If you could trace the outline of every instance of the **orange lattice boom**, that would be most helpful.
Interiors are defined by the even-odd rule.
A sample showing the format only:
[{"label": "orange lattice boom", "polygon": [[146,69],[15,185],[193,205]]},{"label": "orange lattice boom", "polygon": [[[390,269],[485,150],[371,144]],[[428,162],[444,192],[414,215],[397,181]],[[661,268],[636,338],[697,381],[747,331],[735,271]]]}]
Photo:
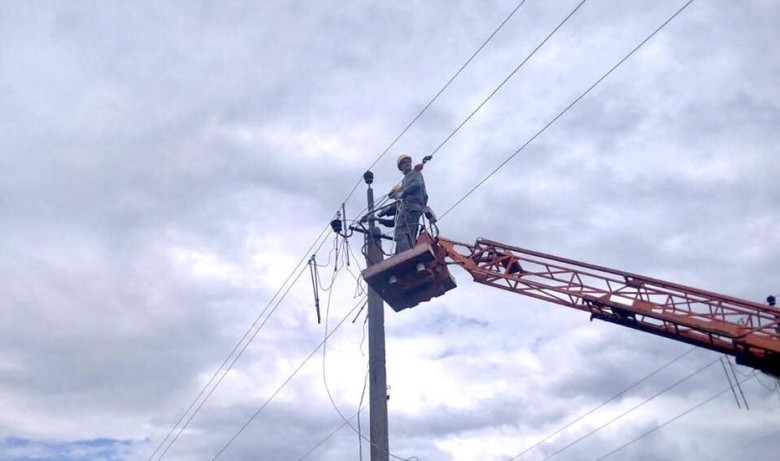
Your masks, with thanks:
[{"label": "orange lattice boom", "polygon": [[734,356],[738,363],[755,368],[775,376],[780,376],[780,309],[753,302],[630,273],[507,245],[479,238],[473,246],[439,237],[437,244],[444,248],[447,257],[467,270],[476,282],[588,312],[594,318],[662,336]]}]

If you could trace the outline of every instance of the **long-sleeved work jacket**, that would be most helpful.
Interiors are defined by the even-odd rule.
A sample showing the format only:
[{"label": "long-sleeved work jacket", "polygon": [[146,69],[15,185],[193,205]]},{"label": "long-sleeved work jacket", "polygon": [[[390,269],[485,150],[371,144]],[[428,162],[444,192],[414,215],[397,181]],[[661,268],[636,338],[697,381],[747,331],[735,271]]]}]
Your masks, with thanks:
[{"label": "long-sleeved work jacket", "polygon": [[379,220],[384,225],[395,225],[394,234],[394,239],[396,243],[396,255],[413,247],[419,230],[419,220],[423,211],[427,204],[428,198],[422,173],[413,169],[403,177],[401,192],[397,195],[399,199],[396,206],[384,211],[379,215],[397,215],[394,222],[387,220]]},{"label": "long-sleeved work jacket", "polygon": [[427,204],[428,198],[422,173],[413,169],[404,176],[402,183],[402,189],[400,194],[400,198],[403,203],[404,209],[411,211],[422,211]]}]

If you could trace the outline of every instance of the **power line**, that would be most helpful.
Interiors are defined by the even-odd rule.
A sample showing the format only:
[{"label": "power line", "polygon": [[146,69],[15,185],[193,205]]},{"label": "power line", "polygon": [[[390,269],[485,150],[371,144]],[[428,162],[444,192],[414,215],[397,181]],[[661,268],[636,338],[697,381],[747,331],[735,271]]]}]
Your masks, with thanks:
[{"label": "power line", "polygon": [[[772,432],[763,436],[749,441],[729,451],[722,454],[716,458],[711,458],[710,461],[715,461],[719,460],[743,450],[751,446],[759,443],[765,440],[775,436],[780,435],[780,429]],[[755,376],[758,378],[758,375]]]},{"label": "power line", "polygon": [[428,156],[432,158],[468,121],[504,86],[536,53],[580,8],[587,0],[582,0],[537,46],[498,86],[457,126]]},{"label": "power line", "polygon": [[[525,0],[522,0],[516,7],[499,26],[483,43],[467,61],[461,67],[453,76],[444,86],[429,102],[396,138],[375,161],[371,165],[369,169],[378,163],[390,149],[408,130],[433,103],[443,92],[451,83],[474,58],[508,21],[514,14],[525,2]],[[258,317],[252,325],[247,331],[234,349],[228,356],[221,366],[204,387],[179,420],[174,426],[165,438],[156,449],[152,455],[149,460],[153,459],[155,455],[170,437],[177,427],[186,416],[189,411],[191,410],[198,400],[203,394],[223,368],[226,363],[230,360],[230,358],[240,346],[257,324],[257,323],[272,303],[274,298],[267,304],[265,308]],[[181,428],[165,450],[158,459],[162,459],[162,458],[168,450],[175,442],[184,429],[189,424],[200,409],[213,392],[230,369],[235,363],[239,356],[240,357],[251,342],[265,323],[265,320],[255,333],[251,337],[228,367],[223,374],[216,384],[206,396],[206,397],[200,405],[196,408],[194,412],[189,418],[182,428]],[[588,90],[579,98],[566,109],[557,117],[531,139],[531,141],[543,131],[556,120],[580,99],[586,94],[610,73],[626,59],[628,58],[628,56],[625,58],[609,72],[592,87]],[[465,196],[446,212],[445,211],[445,215],[456,205],[460,203],[467,196],[483,183],[480,183]],[[306,254],[301,260],[296,267],[290,274],[285,282],[286,283],[295,272],[298,266],[300,266],[306,258]],[[307,253],[313,248],[322,236],[327,230],[327,225],[318,238],[312,244],[310,248]],[[348,195],[345,201],[349,199],[357,188],[360,182],[359,180]],[[583,0],[575,9],[564,21],[565,23],[571,16],[586,0]],[[489,99],[506,82],[506,80],[487,98]],[[279,304],[278,302],[271,312],[266,320],[267,321],[270,316],[275,310]],[[510,76],[514,74],[528,59],[527,57],[526,59]],[[284,287],[284,283],[275,296],[276,297],[280,291],[281,292]],[[279,301],[283,300],[289,290],[289,286],[283,297]],[[553,31],[553,33],[556,31],[562,26],[563,23]],[[488,178],[500,168],[503,164],[492,173],[488,177]],[[457,131],[464,124],[462,124],[455,130]],[[649,40],[655,32],[647,39],[645,41]],[[545,43],[546,41],[552,34],[545,39]],[[444,143],[442,143],[437,150],[441,147]],[[511,156],[517,155],[516,154],[519,150]],[[486,177],[482,182],[486,181],[487,179]],[[638,45],[641,47],[644,43]],[[541,43],[540,46],[544,44],[544,42]],[[633,54],[633,50],[629,55]],[[692,0],[687,3],[690,3],[694,0]],[[504,163],[508,162],[509,158]],[[472,113],[469,118],[474,114]],[[525,147],[524,145],[520,150]],[[464,123],[469,120],[467,119]],[[446,143],[446,139],[444,142]]]},{"label": "power line", "polygon": [[587,412],[571,422],[557,430],[513,457],[508,461],[512,461],[524,455],[542,444],[585,418],[611,402],[615,400],[629,391],[670,366],[697,349],[696,347],[692,347],[667,363],[624,389]]},{"label": "power line", "polygon": [[[424,158],[424,162],[432,159],[435,155],[465,124],[469,122],[474,115],[501,89],[558,31],[584,4],[588,0],[582,0],[521,62],[504,79],[446,138],[432,151]],[[422,114],[438,97],[449,85],[454,79],[471,61],[476,55],[493,37],[511,17],[526,1],[521,1],[510,14],[502,23],[458,71],[450,80],[390,145],[369,167],[369,169],[376,165],[379,161]],[[351,197],[360,182],[359,179],[345,201]]]},{"label": "power line", "polygon": [[[347,426],[348,422],[344,421],[338,427],[333,430],[297,460],[297,461],[301,461],[308,457],[312,453],[318,448],[326,442],[334,435],[342,429]],[[365,406],[361,406],[361,408],[353,415],[348,419],[350,420],[355,418],[357,416],[358,418],[360,413],[367,407]]]},{"label": "power line", "polygon": [[690,5],[695,0],[689,0],[663,23],[659,26],[615,65],[565,108],[531,137],[531,138],[509,156],[485,177],[444,212],[439,218],[439,221],[469,196],[523,150],[589,93],[606,78],[660,31]]},{"label": "power line", "polygon": [[361,299],[342,319],[337,325],[301,363],[290,375],[259,408],[241,427],[216,454],[212,459],[212,461],[216,460],[238,437],[281,391],[297,374],[306,364],[319,350],[325,343],[329,337],[333,335],[344,323],[356,309],[367,302],[365,299]]},{"label": "power line", "polygon": [[[328,295],[326,304],[324,324],[325,338],[323,339],[322,350],[322,372],[323,384],[331,404],[342,420],[346,423],[354,430],[355,430],[340,410],[337,405],[328,386],[326,368],[326,358],[328,331],[329,316],[332,290]],[[334,272],[331,283],[335,282],[337,276],[337,272]]]},{"label": "power line", "polygon": [[[657,431],[669,424],[692,412],[708,403],[724,394],[731,389],[727,388],[694,406],[656,427],[646,432],[593,461],[600,461],[620,451],[630,445]],[[741,384],[753,378],[754,374],[738,382]]]},{"label": "power line", "polygon": [[[170,438],[173,433],[197,403],[211,385],[233,355],[250,334],[273,301],[308,255],[328,228],[327,225],[310,247],[274,296],[258,316],[254,323],[250,326],[234,348],[174,425],[149,458],[151,461]],[[417,115],[401,132],[369,167],[369,169],[376,165],[398,141],[416,122],[493,38],[527,0],[521,0],[518,4],[478,48],[423,108]],[[224,377],[258,332],[256,332],[230,365],[205,398],[174,437],[159,457],[160,461],[176,440]],[[347,201],[354,193],[360,183],[360,178],[356,183],[343,202]]]},{"label": "power line", "polygon": [[364,437],[361,432],[360,413],[368,406],[363,404],[368,378],[368,364],[366,364],[366,373],[364,374],[363,383],[360,401],[358,407],[358,411],[349,418],[344,420],[337,428],[332,431],[316,444],[307,452],[296,461],[301,461],[307,457],[339,431],[348,425],[351,425],[350,421],[356,417],[357,417],[358,430],[357,432],[359,444],[359,459],[362,461],[362,441]]},{"label": "power line", "polygon": [[[368,168],[369,169],[376,165],[398,141],[417,121],[438,98],[504,26],[527,0],[521,0],[518,4],[478,48],[423,108]],[[266,307],[247,331],[219,368],[185,411],[163,440],[148,459],[151,461],[196,404],[203,394],[243,342],[263,315],[273,301],[273,297]],[[289,275],[287,281],[294,274],[298,267],[306,258],[311,250],[327,230],[327,225],[317,239],[312,244],[294,270]],[[343,202],[349,200],[361,182],[360,178],[356,183]],[[275,296],[283,289],[285,281]],[[164,452],[158,459],[164,457]],[[169,449],[174,442],[170,442]],[[174,440],[178,437],[178,433]]]},{"label": "power line", "polygon": [[638,409],[656,398],[689,379],[719,361],[719,357],[712,361],[660,391],[649,398],[638,404],[614,418],[573,441],[544,458],[540,461],[546,461],[550,459],[576,444],[589,437],[609,425]]},{"label": "power line", "polygon": [[[148,459],[151,461],[186,418],[186,422],[181,426],[157,459],[161,460],[178,439],[181,434],[194,418],[247,348],[257,335],[303,273],[303,264],[308,254],[322,238],[328,229],[327,225],[308,249],[303,257],[254,321],[206,384],[201,390],[163,440]],[[257,327],[260,321],[283,290],[284,292],[263,322]],[[293,281],[289,283],[294,274],[301,269]],[[315,252],[319,251],[325,240],[323,241]],[[194,409],[191,415],[187,419],[187,414]],[[286,284],[288,289],[284,289]]]},{"label": "power line", "polygon": [[[461,73],[504,26],[527,0],[521,0],[517,5],[488,37],[483,42],[477,49],[454,74],[441,89],[437,92],[411,121],[406,126],[366,170],[371,170],[390,150],[400,139],[418,120],[427,110]],[[361,181],[359,178],[343,202],[345,202],[351,198]]]},{"label": "power line", "polygon": [[773,386],[766,385],[760,378],[757,374],[756,378],[757,382],[771,393],[776,391],[778,382],[776,381]]},{"label": "power line", "polygon": [[169,444],[162,453],[158,459],[158,461],[162,459],[168,451],[178,439],[183,432],[189,425],[200,410],[205,404],[224,379],[240,357],[249,345],[269,319],[291,288],[304,272],[302,268],[292,283],[288,288],[283,297],[279,299],[274,308],[263,321],[255,332],[250,336],[248,340],[233,359],[228,367],[224,371],[219,378],[184,424],[180,428]]},{"label": "power line", "polygon": [[[307,457],[339,431],[348,426],[358,435],[360,459],[362,459],[362,440],[372,444],[371,440],[362,434],[360,419],[360,412],[368,406],[363,404],[369,371],[367,366],[366,372],[364,376],[363,383],[359,405],[359,411],[348,418],[344,417],[337,407],[336,409],[342,419],[342,423],[316,444],[297,461],[301,461]],[[416,457],[406,458],[402,458],[393,454],[388,452],[389,455],[395,459],[406,461],[410,461],[416,459]],[[358,429],[355,429],[350,422],[357,416]],[[363,330],[365,336],[365,323]],[[331,396],[331,403],[334,404]]]},{"label": "power line", "polygon": [[[362,461],[363,459],[362,452],[363,454],[362,443],[362,439],[363,437],[362,432],[362,428],[360,418],[360,409],[357,413],[358,434],[359,448],[359,460]],[[366,371],[364,377],[360,400],[358,405],[359,409],[363,407],[363,403],[366,389],[368,381],[369,371],[370,371],[368,362],[366,365]]]},{"label": "power line", "polygon": [[[344,415],[338,407],[328,385],[326,367],[326,358],[327,340],[329,336],[328,329],[329,313],[331,300],[330,293],[326,302],[326,310],[324,326],[325,326],[325,337],[322,344],[322,368],[323,384],[331,404],[339,416],[343,421],[345,425],[349,426],[358,436],[361,444],[360,452],[362,458],[362,439],[374,446],[378,445],[363,434],[360,429],[354,427]],[[388,451],[389,456],[395,459],[403,461],[407,461],[409,459],[400,457]],[[361,400],[359,406],[362,408],[363,396],[361,393]],[[335,282],[336,276],[335,271],[331,283]],[[365,392],[365,386],[366,382],[364,380],[364,385],[363,392]],[[359,421],[359,413],[358,416],[358,423]]]}]

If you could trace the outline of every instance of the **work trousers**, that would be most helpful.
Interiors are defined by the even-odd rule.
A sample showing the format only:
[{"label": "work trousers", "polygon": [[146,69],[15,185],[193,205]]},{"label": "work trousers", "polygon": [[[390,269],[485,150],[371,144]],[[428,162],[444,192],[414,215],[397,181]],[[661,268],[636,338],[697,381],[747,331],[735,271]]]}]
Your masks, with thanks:
[{"label": "work trousers", "polygon": [[394,234],[394,238],[396,245],[395,254],[408,250],[414,247],[416,242],[419,226],[419,222],[422,212],[421,210],[407,210],[403,209],[398,213]]}]

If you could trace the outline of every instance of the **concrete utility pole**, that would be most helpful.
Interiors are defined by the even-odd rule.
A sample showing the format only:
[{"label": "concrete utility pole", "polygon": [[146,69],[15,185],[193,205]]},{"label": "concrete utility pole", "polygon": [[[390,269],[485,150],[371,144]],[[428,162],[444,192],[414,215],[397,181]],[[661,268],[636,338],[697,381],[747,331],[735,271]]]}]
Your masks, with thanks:
[{"label": "concrete utility pole", "polygon": [[[381,297],[369,286],[368,291],[368,333],[369,355],[370,433],[370,461],[389,461],[389,455],[387,396],[384,318],[384,303]],[[369,219],[369,231],[366,235],[366,263],[369,267],[382,261],[383,257],[381,248],[380,233],[374,221]],[[374,212],[374,199],[372,186],[373,174],[368,170],[364,175],[364,179],[368,187],[367,192],[368,210],[369,214]]]}]

